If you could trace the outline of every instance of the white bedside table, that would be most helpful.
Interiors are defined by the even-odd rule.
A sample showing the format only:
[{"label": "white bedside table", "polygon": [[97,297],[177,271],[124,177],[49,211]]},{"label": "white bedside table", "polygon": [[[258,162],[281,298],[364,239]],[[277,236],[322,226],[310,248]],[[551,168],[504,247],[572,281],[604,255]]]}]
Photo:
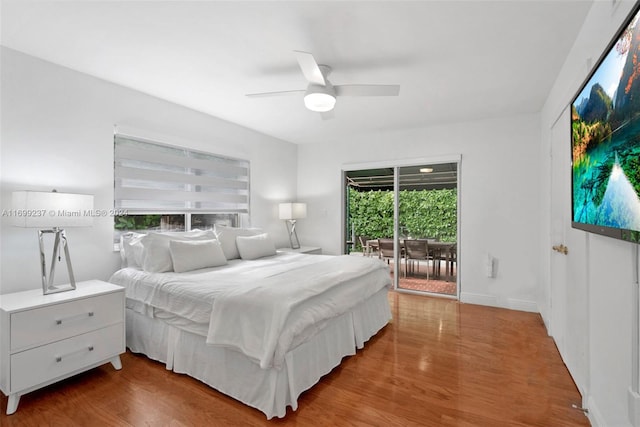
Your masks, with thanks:
[{"label": "white bedside table", "polygon": [[39,289],[0,295],[0,389],[8,398],[6,413],[11,414],[16,411],[22,395],[76,374],[109,362],[117,369],[121,369],[120,354],[125,351],[124,287],[97,280],[78,282],[76,290],[46,295]]},{"label": "white bedside table", "polygon": [[311,254],[322,254],[322,248],[320,247],[302,246],[301,247],[297,249],[289,248],[285,247],[276,249],[279,251],[288,252],[300,253]]}]

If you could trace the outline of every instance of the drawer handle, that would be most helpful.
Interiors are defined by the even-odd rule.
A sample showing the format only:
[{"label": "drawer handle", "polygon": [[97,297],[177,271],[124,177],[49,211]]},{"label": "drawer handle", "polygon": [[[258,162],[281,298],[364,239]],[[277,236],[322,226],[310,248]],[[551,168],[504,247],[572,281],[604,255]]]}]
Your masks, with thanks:
[{"label": "drawer handle", "polygon": [[[84,351],[85,349],[86,348],[82,348],[78,350],[73,352],[67,353],[66,355],[60,356],[56,356],[55,360],[58,363],[62,362],[63,358],[64,357],[68,357],[73,355]],[[89,345],[86,349],[90,352],[94,350],[94,346],[93,345]]]},{"label": "drawer handle", "polygon": [[91,317],[95,316],[94,315],[94,311],[93,313],[92,311],[85,314],[82,314],[61,319],[57,319],[56,321],[56,325],[60,325],[65,321],[75,320],[79,320],[86,317],[86,316]]}]

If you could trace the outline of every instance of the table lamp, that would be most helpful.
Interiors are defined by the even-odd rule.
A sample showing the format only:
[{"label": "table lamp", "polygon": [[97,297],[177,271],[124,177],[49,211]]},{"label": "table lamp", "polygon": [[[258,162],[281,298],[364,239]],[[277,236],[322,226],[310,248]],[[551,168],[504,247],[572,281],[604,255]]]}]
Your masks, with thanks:
[{"label": "table lamp", "polygon": [[279,218],[286,221],[286,225],[289,236],[291,247],[293,249],[299,249],[300,245],[295,228],[297,219],[305,218],[306,216],[307,207],[305,203],[279,203]]},{"label": "table lamp", "polygon": [[[76,289],[76,284],[70,259],[67,239],[63,227],[74,227],[91,226],[93,222],[93,195],[61,193],[54,190],[50,192],[26,191],[17,191],[12,193],[12,214],[15,226],[30,228],[39,228],[38,233],[40,252],[40,258],[43,293],[48,294]],[[56,286],[53,284],[55,272],[56,258],[60,259],[61,249],[64,251],[70,283],[66,285],[60,285]],[[47,278],[44,244],[44,234],[54,234],[54,239],[50,270]]]}]

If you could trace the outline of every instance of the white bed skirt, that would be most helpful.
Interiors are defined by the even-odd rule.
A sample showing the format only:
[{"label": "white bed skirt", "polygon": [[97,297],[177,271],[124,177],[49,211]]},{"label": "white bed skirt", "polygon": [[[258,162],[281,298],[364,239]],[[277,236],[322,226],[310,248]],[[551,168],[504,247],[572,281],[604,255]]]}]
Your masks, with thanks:
[{"label": "white bed skirt", "polygon": [[355,354],[357,348],[362,348],[365,342],[386,325],[392,317],[387,296],[388,289],[384,288],[348,312],[332,320],[310,340],[289,351],[285,357],[285,365],[280,369],[261,369],[258,364],[237,351],[206,345],[204,337],[128,309],[126,313],[127,346],[132,352],[145,354],[149,358],[165,363],[167,369],[196,378],[221,392],[263,412],[268,419],[285,416],[287,405],[297,410],[297,399],[301,393],[317,383],[321,377],[340,364],[343,357]]}]

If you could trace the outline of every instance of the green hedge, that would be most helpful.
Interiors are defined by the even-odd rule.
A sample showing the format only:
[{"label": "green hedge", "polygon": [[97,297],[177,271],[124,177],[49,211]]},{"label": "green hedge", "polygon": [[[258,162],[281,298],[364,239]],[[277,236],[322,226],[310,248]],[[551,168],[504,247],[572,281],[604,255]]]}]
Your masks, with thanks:
[{"label": "green hedge", "polygon": [[[401,235],[416,238],[436,238],[441,241],[455,242],[457,238],[457,191],[452,188],[442,190],[401,190],[399,197],[399,230]],[[353,235],[358,236],[362,235],[374,238],[393,237],[393,207],[394,199],[392,191],[369,191],[359,192],[349,187],[349,227],[347,231],[349,236]]]}]

